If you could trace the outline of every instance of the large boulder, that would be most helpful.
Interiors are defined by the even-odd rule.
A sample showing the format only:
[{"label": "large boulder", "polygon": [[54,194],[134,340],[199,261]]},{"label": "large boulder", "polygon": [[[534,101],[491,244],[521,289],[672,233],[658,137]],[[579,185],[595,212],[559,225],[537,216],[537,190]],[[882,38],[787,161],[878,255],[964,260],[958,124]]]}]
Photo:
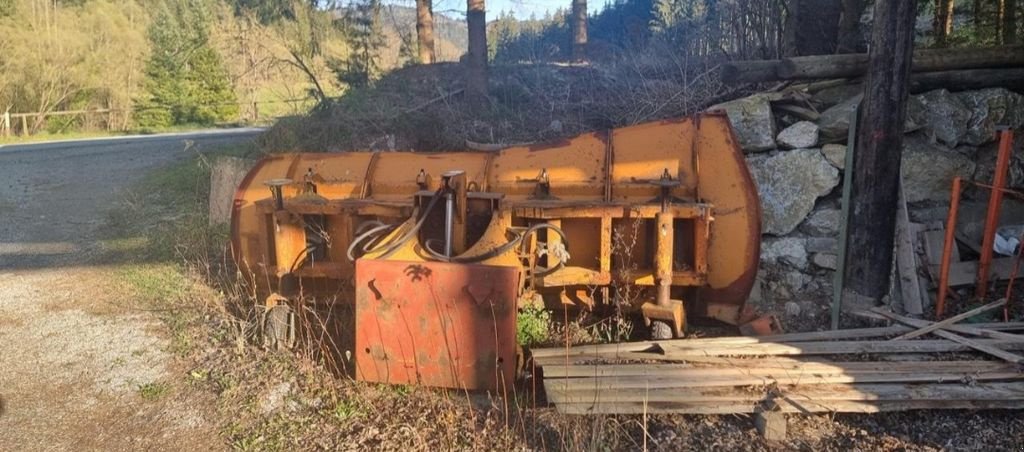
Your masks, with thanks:
[{"label": "large boulder", "polygon": [[[861,94],[840,103],[822,112],[818,120],[820,141],[824,143],[841,143],[847,141],[851,115],[863,98]],[[904,132],[912,132],[921,128],[927,121],[927,111],[922,102],[915,97],[908,97],[906,117],[904,124]]]},{"label": "large boulder", "polygon": [[767,266],[772,266],[783,264],[796,269],[802,269],[806,267],[808,262],[808,254],[806,248],[806,242],[803,238],[795,237],[780,237],[776,238],[767,238],[762,241],[761,252],[760,257],[761,263]]},{"label": "large boulder", "polygon": [[819,133],[818,126],[812,122],[808,121],[800,121],[788,127],[779,133],[776,140],[779,146],[786,149],[809,148],[813,147],[817,144]]},{"label": "large boulder", "polygon": [[846,158],[847,146],[843,144],[827,144],[822,147],[821,152],[828,162],[838,169],[843,170],[845,166]]},{"label": "large boulder", "polygon": [[1001,88],[991,88],[982,90],[961,92],[956,95],[971,113],[967,126],[964,142],[976,146],[984,144],[995,140],[996,126],[1005,125],[1016,128],[1024,124],[1024,97],[1017,93]]},{"label": "large boulder", "polygon": [[828,194],[839,182],[838,170],[826,161],[818,149],[799,149],[791,151],[784,151],[765,156],[759,156],[747,160],[757,184],[762,206],[762,229],[765,234],[784,235],[794,230],[806,217],[813,208],[816,200],[821,196]]},{"label": "large boulder", "polygon": [[[993,182],[994,178],[996,162],[998,157],[998,143],[993,142],[982,146],[977,149],[973,159],[976,163],[976,168],[972,179],[988,183]],[[1020,158],[1011,151],[1011,157],[1007,168],[1006,181],[1007,186],[1014,187],[1019,187],[1024,186],[1024,159]],[[984,199],[988,199],[988,190],[982,190],[984,193]]]},{"label": "large boulder", "polygon": [[838,236],[841,213],[841,209],[825,208],[813,211],[801,225],[800,230],[808,235],[818,237],[833,237]]},{"label": "large boulder", "polygon": [[972,160],[960,153],[937,145],[919,134],[904,136],[904,143],[901,164],[903,175],[904,192],[907,202],[932,201],[948,201],[950,197],[950,189],[953,178],[960,176],[966,179],[971,178],[975,170],[975,164]]},{"label": "large boulder", "polygon": [[848,99],[833,106],[822,112],[818,120],[818,124],[820,131],[820,137],[823,142],[833,143],[846,141],[850,124],[851,115],[863,97],[862,94]]},{"label": "large boulder", "polygon": [[926,122],[925,127],[931,136],[950,147],[955,147],[967,134],[969,121],[971,117],[971,112],[959,97],[944,89],[940,89],[927,92],[914,97],[925,107],[924,116]]},{"label": "large boulder", "polygon": [[771,109],[769,96],[762,94],[757,94],[752,96],[731,101],[711,107],[709,110],[721,109],[727,113],[740,145],[745,152],[758,152],[770,150],[775,148],[775,121]]}]

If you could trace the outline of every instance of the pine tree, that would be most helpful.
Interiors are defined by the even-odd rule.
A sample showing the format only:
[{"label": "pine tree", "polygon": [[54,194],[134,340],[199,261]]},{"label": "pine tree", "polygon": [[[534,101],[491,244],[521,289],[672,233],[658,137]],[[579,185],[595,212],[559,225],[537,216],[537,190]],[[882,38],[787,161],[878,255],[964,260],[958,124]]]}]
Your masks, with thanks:
[{"label": "pine tree", "polygon": [[386,45],[381,22],[381,0],[368,0],[355,8],[352,14],[348,17],[351,52],[348,58],[332,63],[332,67],[339,81],[353,87],[368,86],[381,75],[382,71],[379,62],[380,50]]},{"label": "pine tree", "polygon": [[146,64],[145,97],[139,101],[136,118],[139,125],[145,127],[162,127],[178,124],[209,124],[236,118],[239,111],[227,71],[220,57],[209,43],[209,18],[203,5],[197,0],[187,0],[161,3],[149,31],[152,53]]}]

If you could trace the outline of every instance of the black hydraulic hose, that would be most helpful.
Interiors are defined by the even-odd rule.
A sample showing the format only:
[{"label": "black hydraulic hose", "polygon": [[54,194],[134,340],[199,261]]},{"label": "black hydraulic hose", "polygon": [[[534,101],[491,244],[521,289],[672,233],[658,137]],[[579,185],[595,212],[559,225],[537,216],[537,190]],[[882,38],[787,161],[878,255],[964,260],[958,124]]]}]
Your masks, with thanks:
[{"label": "black hydraulic hose", "polygon": [[[532,226],[508,242],[480,255],[465,257],[455,256],[449,257],[437,252],[432,249],[431,243],[439,241],[436,239],[430,239],[425,242],[423,248],[430,258],[443,262],[460,263],[477,263],[503,254],[521,243],[524,239],[542,229],[548,229],[553,231],[561,237],[563,245],[568,252],[569,245],[568,241],[563,231],[558,227],[549,223],[541,223]],[[534,276],[544,276],[553,272],[563,267],[564,263],[559,259],[557,264],[540,272],[534,273]]]},{"label": "black hydraulic hose", "polygon": [[[438,202],[443,197],[444,189],[442,188],[435,192],[427,206],[421,213],[415,224],[405,233],[400,237],[392,242],[381,244],[375,248],[370,249],[374,240],[366,240],[379,237],[394,226],[381,224],[370,229],[354,238],[347,251],[347,256],[350,261],[355,261],[354,251],[359,243],[366,241],[366,244],[362,250],[363,254],[375,253],[383,251],[381,256],[386,257],[393,253],[400,247],[413,238],[425,222],[428,215]],[[417,214],[415,212],[410,218],[415,218]]]}]

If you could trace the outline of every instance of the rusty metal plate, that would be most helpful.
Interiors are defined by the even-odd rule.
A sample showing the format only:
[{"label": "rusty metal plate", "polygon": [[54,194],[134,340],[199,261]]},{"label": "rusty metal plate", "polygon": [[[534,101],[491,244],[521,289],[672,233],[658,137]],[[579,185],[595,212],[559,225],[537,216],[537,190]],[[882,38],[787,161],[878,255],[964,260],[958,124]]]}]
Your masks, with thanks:
[{"label": "rusty metal plate", "polygon": [[356,378],[363,381],[480,390],[505,391],[513,385],[516,362],[516,299],[519,276],[519,268],[432,262],[414,262],[361,259],[356,262]]}]

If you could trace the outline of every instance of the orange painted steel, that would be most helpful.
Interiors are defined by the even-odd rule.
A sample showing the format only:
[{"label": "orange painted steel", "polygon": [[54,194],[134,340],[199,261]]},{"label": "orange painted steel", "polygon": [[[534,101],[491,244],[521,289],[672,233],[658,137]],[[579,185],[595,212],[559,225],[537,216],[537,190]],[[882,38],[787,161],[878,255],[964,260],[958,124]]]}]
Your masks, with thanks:
[{"label": "orange painted steel", "polygon": [[516,304],[519,278],[518,269],[507,267],[455,264],[439,262],[401,262],[360,258],[356,265],[356,287],[369,289],[356,291],[355,322],[355,374],[359,380],[392,384],[413,384],[462,389],[483,389],[503,394],[513,387],[516,365]]},{"label": "orange painted steel", "polygon": [[1004,188],[1012,149],[1013,137],[1013,130],[1005,129],[1000,132],[1000,142],[992,188],[987,212],[977,278],[976,295],[979,299],[983,299],[987,293],[989,277],[989,272],[993,256],[993,245],[1000,214]]},{"label": "orange painted steel", "polygon": [[[582,135],[551,143],[514,147],[494,152],[365,152],[281,154],[264,157],[247,175],[236,192],[231,223],[233,252],[237,265],[263,295],[287,296],[328,294],[351,300],[366,296],[368,288],[355,284],[358,265],[347,258],[392,262],[398,265],[444,261],[518,270],[517,296],[536,293],[549,305],[622,301],[638,310],[643,303],[655,301],[656,289],[665,281],[672,300],[684,300],[687,315],[704,316],[735,324],[751,320],[744,306],[756,277],[760,249],[761,213],[757,190],[725,114],[710,113],[688,118],[655,122]],[[614,299],[619,288],[639,285],[640,299]],[[450,233],[453,257],[447,258],[438,254]],[[280,199],[273,199],[267,183],[280,185]],[[668,231],[673,237],[658,237],[658,230]],[[659,218],[672,223],[658,226]]]},{"label": "orange painted steel", "polygon": [[955,236],[956,221],[958,213],[961,194],[962,180],[960,177],[955,177],[952,182],[951,195],[951,203],[947,217],[942,258],[940,265],[940,271],[936,307],[936,317],[940,319],[943,317],[945,310],[945,303],[949,289],[948,282],[948,278],[950,269]]}]

